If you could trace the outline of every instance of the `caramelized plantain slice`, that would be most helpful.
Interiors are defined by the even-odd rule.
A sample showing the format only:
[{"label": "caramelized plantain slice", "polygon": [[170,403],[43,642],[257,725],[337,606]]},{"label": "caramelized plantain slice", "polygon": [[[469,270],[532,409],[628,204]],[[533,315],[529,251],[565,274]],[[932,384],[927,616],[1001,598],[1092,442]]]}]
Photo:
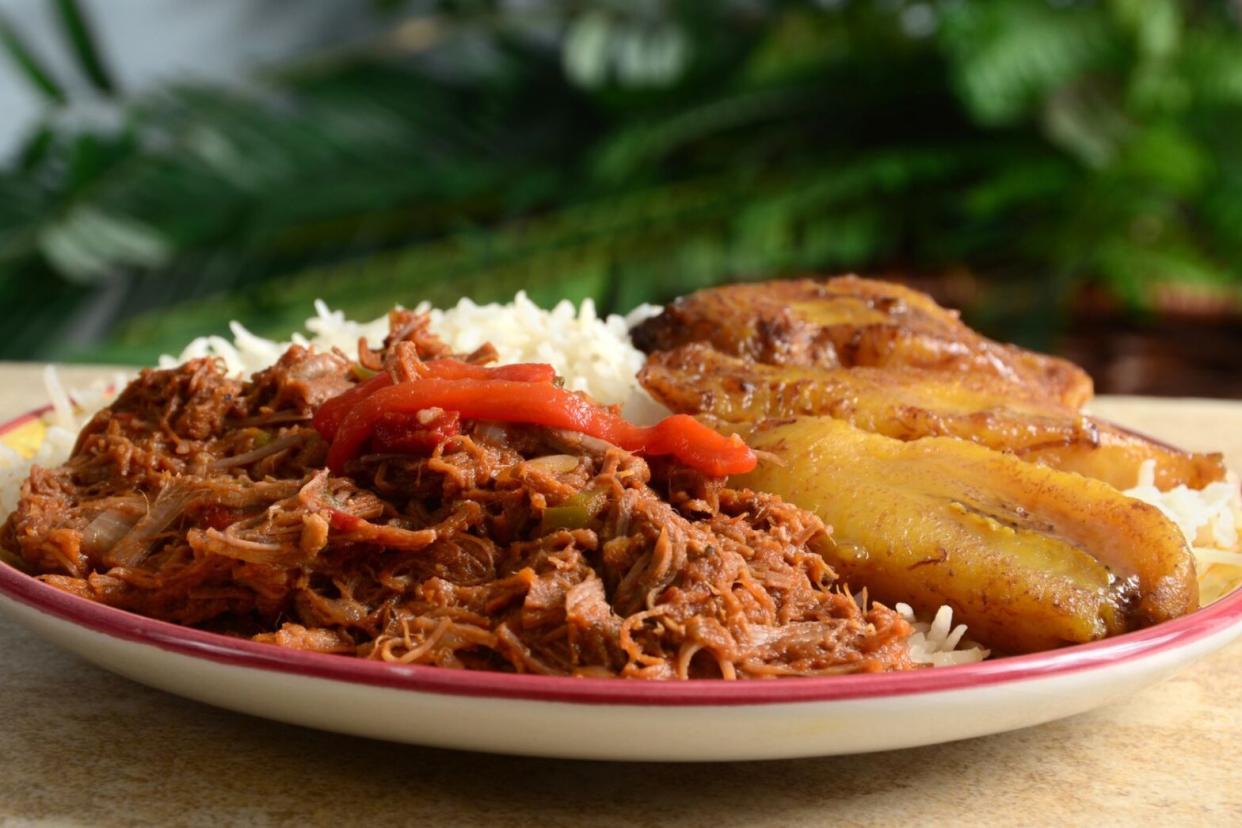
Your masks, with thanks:
[{"label": "caramelized plantain slice", "polygon": [[866,585],[871,596],[885,602],[905,601],[926,614],[948,603],[973,637],[1005,652],[1026,652],[1093,640],[1180,616],[1198,607],[1194,561],[1178,528],[1158,511],[1098,481],[1035,465],[966,441],[942,437],[905,442],[866,432],[829,417],[806,417],[757,423],[747,439],[763,458],[755,471],[730,483],[776,494],[819,515],[834,531],[822,551],[829,563],[853,586]]},{"label": "caramelized plantain slice", "polygon": [[956,313],[941,307],[925,294],[891,283],[848,276],[821,281],[807,279],[726,286],[703,290],[672,302],[660,315],[639,325],[632,333],[635,344],[646,352],[668,350],[692,342],[705,342],[730,355],[750,357],[761,363],[829,367],[910,367],[939,372],[978,374],[1029,387],[1041,396],[1077,408],[1092,397],[1092,384],[1088,375],[1070,362],[986,339],[963,324]]},{"label": "caramelized plantain slice", "polygon": [[726,355],[698,342],[669,351],[651,354],[638,379],[659,402],[680,413],[705,413],[729,421],[754,421],[769,417],[827,415],[863,429],[904,441],[933,436],[953,436],[1012,453],[1025,460],[1099,479],[1121,489],[1136,485],[1141,464],[1150,458],[1156,462],[1156,485],[1165,490],[1181,484],[1197,489],[1226,476],[1221,455],[1189,453],[1082,414],[1071,407],[1034,395],[1028,389],[978,374],[919,371],[915,369],[838,368],[769,365]]}]

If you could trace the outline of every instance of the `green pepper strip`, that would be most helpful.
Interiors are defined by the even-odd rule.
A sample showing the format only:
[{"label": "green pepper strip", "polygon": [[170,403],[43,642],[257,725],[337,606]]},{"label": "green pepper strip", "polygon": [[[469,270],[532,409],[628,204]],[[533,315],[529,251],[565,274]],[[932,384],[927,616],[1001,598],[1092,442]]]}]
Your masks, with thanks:
[{"label": "green pepper strip", "polygon": [[560,505],[545,509],[541,523],[541,534],[560,529],[578,529],[585,528],[603,508],[607,501],[606,493],[599,489],[583,489],[572,496]]}]

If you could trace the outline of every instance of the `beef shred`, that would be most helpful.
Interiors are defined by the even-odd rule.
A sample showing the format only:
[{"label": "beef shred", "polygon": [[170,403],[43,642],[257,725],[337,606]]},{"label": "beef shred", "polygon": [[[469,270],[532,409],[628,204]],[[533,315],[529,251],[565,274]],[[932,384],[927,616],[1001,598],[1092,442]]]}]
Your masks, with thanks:
[{"label": "beef shred", "polygon": [[[813,515],[771,495],[731,487],[674,463],[645,459],[584,435],[538,427],[471,422],[420,454],[364,454],[337,477],[324,469],[327,445],[310,423],[317,405],[351,387],[362,372],[390,369],[399,380],[412,360],[446,356],[449,350],[428,331],[426,317],[394,311],[389,339],[374,352],[360,342],[359,359],[292,346],[276,364],[245,382],[229,378],[216,360],[197,359],[170,370],[146,370],[84,428],[69,461],[56,469],[34,468],[17,509],[0,530],[0,541],[45,582],[75,595],[149,616],[287,647],[404,663],[560,675],[650,678],[802,676],[909,668],[909,624],[885,606],[855,600],[816,550],[830,531]],[[486,363],[495,353],[486,348],[464,358]]]}]

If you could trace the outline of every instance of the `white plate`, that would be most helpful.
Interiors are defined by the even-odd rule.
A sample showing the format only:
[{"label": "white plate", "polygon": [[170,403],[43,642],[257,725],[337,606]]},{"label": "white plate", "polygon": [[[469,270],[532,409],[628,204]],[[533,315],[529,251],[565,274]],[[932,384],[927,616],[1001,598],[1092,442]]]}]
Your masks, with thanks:
[{"label": "white plate", "polygon": [[[541,756],[619,760],[714,761],[845,754],[925,745],[1016,729],[1084,712],[1127,695],[1220,648],[1242,634],[1242,590],[1183,618],[1123,636],[1048,652],[951,667],[906,672],[738,682],[715,680],[658,682],[530,676],[397,665],[285,649],[152,620],[73,596],[0,564],[0,612],[48,640],[100,666],[153,687],[237,711],[316,728],[390,740],[454,748]],[[26,417],[0,428],[5,440],[31,418]]]}]

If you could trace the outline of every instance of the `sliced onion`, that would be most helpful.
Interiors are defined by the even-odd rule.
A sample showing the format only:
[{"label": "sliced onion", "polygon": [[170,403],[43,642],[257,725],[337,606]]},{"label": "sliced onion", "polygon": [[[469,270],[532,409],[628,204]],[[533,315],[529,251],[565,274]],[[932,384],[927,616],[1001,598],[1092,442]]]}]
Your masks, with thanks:
[{"label": "sliced onion", "polygon": [[106,553],[115,547],[132,529],[141,516],[115,509],[107,509],[99,514],[82,532],[82,547],[87,554],[93,556]]},{"label": "sliced onion", "polygon": [[197,493],[196,485],[180,478],[163,489],[152,504],[150,509],[116,544],[106,556],[108,563],[113,566],[133,566],[149,554],[152,541],[185,511]]},{"label": "sliced onion", "polygon": [[295,432],[274,440],[264,445],[241,454],[217,460],[211,463],[209,468],[216,471],[248,464],[297,445],[305,440],[305,434]]},{"label": "sliced onion", "polygon": [[538,457],[527,461],[528,465],[533,466],[543,471],[555,474],[572,472],[577,466],[579,461],[577,457],[567,454],[555,454]]},{"label": "sliced onion", "polygon": [[302,486],[298,480],[267,480],[254,482],[244,478],[208,478],[198,480],[196,497],[207,503],[234,509],[249,509],[259,506],[267,506],[274,502],[296,495]]}]

